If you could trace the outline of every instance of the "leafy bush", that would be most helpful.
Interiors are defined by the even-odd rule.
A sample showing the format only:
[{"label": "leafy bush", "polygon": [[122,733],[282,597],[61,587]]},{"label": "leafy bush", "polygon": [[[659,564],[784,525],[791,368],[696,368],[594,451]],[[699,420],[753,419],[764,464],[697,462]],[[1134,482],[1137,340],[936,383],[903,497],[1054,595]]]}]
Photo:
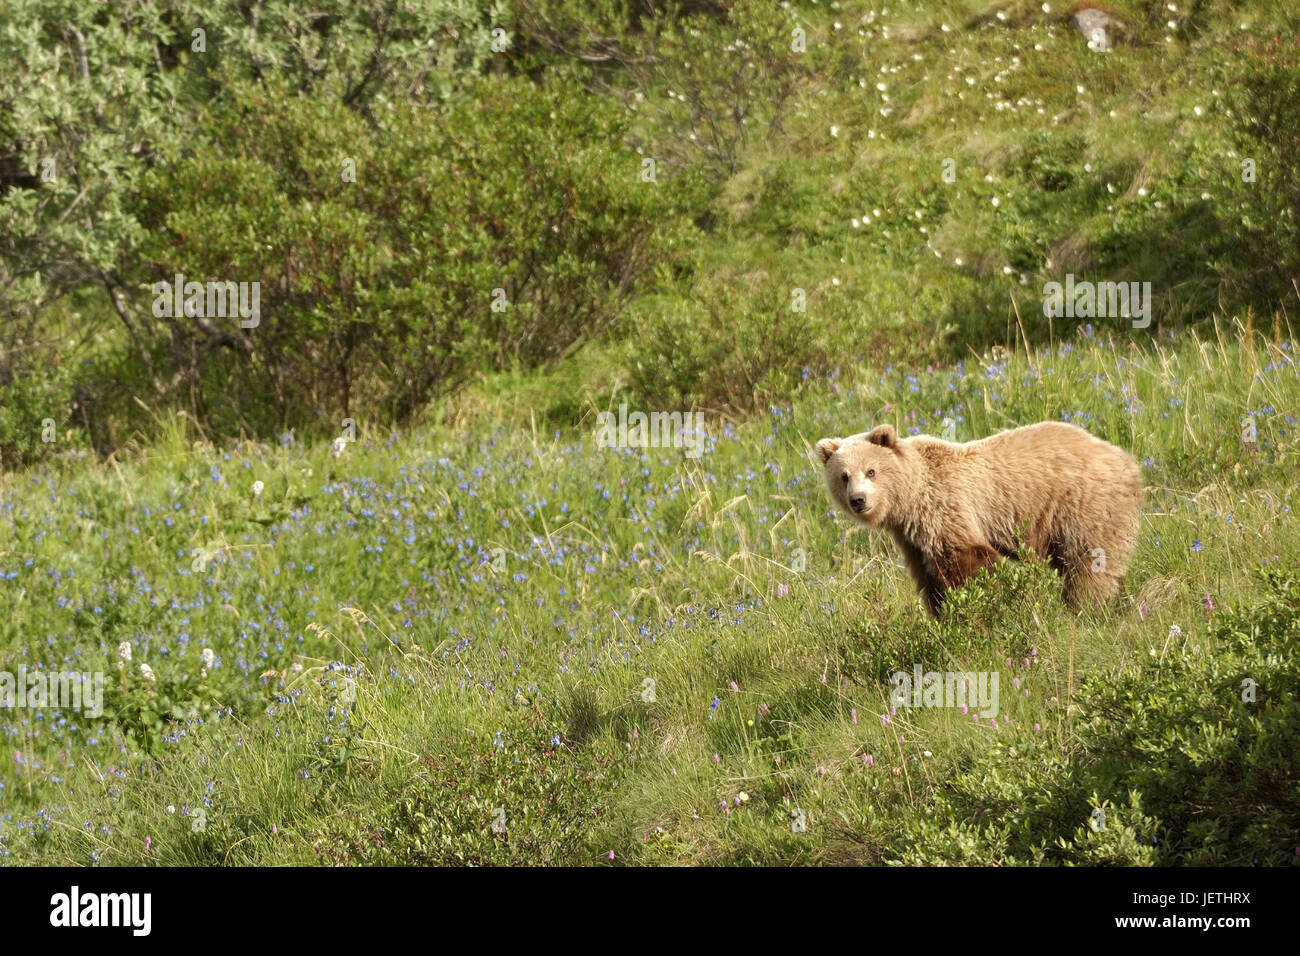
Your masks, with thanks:
[{"label": "leafy bush", "polygon": [[495,740],[492,748],[459,741],[448,743],[426,758],[408,786],[381,803],[383,810],[374,817],[344,827],[317,845],[332,847],[341,862],[375,865],[549,865],[595,861],[598,850],[587,846],[605,813],[621,767],[613,755],[549,744],[539,721],[530,721],[527,739]]},{"label": "leafy bush", "polygon": [[661,298],[636,314],[625,326],[631,389],[645,400],[665,407],[700,406],[746,411],[758,410],[795,392],[808,366],[822,367],[826,354],[817,331],[824,323],[812,323],[806,314],[793,311],[790,286],[762,273],[736,277],[704,273],[695,278],[688,295]]},{"label": "leafy bush", "polygon": [[1296,862],[1296,836],[1300,831],[1300,754],[1294,745],[1300,730],[1300,703],[1292,691],[1300,682],[1300,574],[1265,570],[1268,593],[1258,604],[1224,614],[1215,622],[1206,647],[1172,640],[1165,654],[1137,672],[1087,681],[1078,698],[1084,715],[1076,748],[1063,755],[1035,736],[1018,738],[1014,747],[989,750],[939,794],[934,809],[912,827],[896,849],[900,862],[912,864],[956,863],[1220,865],[1279,865]]},{"label": "leafy bush", "polygon": [[1044,562],[1000,560],[946,595],[939,619],[926,614],[908,576],[900,573],[896,580],[907,589],[907,600],[915,612],[892,620],[887,627],[870,616],[854,621],[842,651],[846,672],[887,684],[891,674],[900,669],[909,672],[917,662],[927,669],[943,669],[982,654],[992,653],[996,657],[1023,658],[1033,650],[1038,632],[1034,616],[1060,606],[1061,577]]},{"label": "leafy bush", "polygon": [[41,364],[30,367],[25,362],[22,371],[7,380],[0,368],[0,469],[20,467],[39,459],[49,450],[58,448],[65,435],[67,411],[72,399],[71,379],[66,366]]},{"label": "leafy bush", "polygon": [[[492,56],[492,28],[509,22],[508,12],[495,0],[411,0],[398,4],[323,0],[306,10],[291,0],[269,0],[250,7],[204,0],[167,0],[142,8],[60,0],[9,0],[0,17],[0,59],[7,64],[0,81],[0,229],[0,383],[38,363],[17,360],[33,354],[57,356],[66,337],[33,334],[47,329],[49,304],[77,290],[95,292],[121,322],[155,392],[164,392],[168,369],[152,367],[153,352],[139,318],[131,315],[125,276],[145,235],[134,209],[141,178],[152,165],[178,161],[203,138],[195,122],[208,102],[221,101],[237,82],[259,82],[346,105],[359,114],[374,116],[373,104],[395,98],[419,102],[447,103],[481,74]],[[272,133],[276,127],[248,117],[247,134]],[[90,322],[73,324],[74,333],[87,332]],[[266,118],[280,112],[276,102]]]},{"label": "leafy bush", "polygon": [[[1236,86],[1234,120],[1243,161],[1254,164],[1254,180],[1236,185],[1243,199],[1240,220],[1226,224],[1227,232],[1237,238],[1238,254],[1250,252],[1238,265],[1247,288],[1262,298],[1281,298],[1290,295],[1300,270],[1300,61],[1291,38],[1272,37],[1268,42],[1247,42],[1251,69],[1243,71]],[[1230,171],[1234,180],[1246,180],[1246,171],[1240,165]]]},{"label": "leafy bush", "polygon": [[799,55],[792,47],[792,30],[797,23],[781,5],[755,0],[738,0],[727,7],[725,23],[701,29],[693,17],[666,17],[658,21],[652,49],[629,62],[633,77],[642,91],[673,94],[668,98],[657,95],[646,101],[656,128],[657,140],[670,159],[688,166],[697,163],[722,176],[736,172],[743,150],[761,131],[768,137],[780,129],[784,111],[800,80]]},{"label": "leafy bush", "polygon": [[1075,134],[1056,135],[1045,132],[1039,132],[1030,136],[1022,150],[1019,163],[1023,175],[1037,187],[1050,192],[1068,189],[1082,170],[1082,158],[1086,144],[1082,136]]},{"label": "leafy bush", "polygon": [[516,11],[524,54],[539,54],[541,64],[560,71],[572,70],[574,62],[594,68],[595,73],[579,73],[591,88],[607,91],[615,78],[630,107],[649,121],[643,135],[646,154],[681,169],[696,169],[716,180],[734,173],[748,144],[777,132],[801,77],[800,53],[793,49],[793,31],[800,21],[783,5],[756,0],[682,0],[662,5],[613,0],[518,0]]},{"label": "leafy bush", "polygon": [[207,118],[195,157],[152,175],[141,218],[155,231],[140,279],[144,285],[184,273],[189,279],[261,282],[261,318],[256,328],[241,328],[235,319],[164,317],[172,360],[196,396],[196,415],[219,430],[263,432],[317,416],[384,415],[400,420],[479,371],[516,365],[529,367],[556,359],[612,322],[642,276],[670,250],[679,225],[672,191],[639,181],[636,155],[618,148],[625,120],[608,104],[518,80],[484,80],[475,99],[438,114],[411,106],[393,106],[374,129],[339,103],[247,87]]}]

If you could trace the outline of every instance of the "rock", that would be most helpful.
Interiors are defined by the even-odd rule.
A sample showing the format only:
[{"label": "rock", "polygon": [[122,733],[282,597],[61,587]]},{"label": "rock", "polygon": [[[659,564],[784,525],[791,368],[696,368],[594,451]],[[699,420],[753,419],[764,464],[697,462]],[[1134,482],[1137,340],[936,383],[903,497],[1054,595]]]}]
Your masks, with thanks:
[{"label": "rock", "polygon": [[1116,43],[1127,42],[1131,39],[1131,31],[1125,23],[1106,11],[1092,6],[1077,7],[1069,22],[1088,40],[1089,48],[1097,52],[1108,52]]}]

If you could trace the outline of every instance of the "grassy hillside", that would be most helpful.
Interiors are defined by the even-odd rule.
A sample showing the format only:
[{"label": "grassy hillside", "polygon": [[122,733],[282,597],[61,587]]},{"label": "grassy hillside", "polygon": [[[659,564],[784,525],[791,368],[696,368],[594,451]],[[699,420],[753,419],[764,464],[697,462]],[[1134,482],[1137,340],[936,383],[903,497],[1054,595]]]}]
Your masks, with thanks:
[{"label": "grassy hillside", "polygon": [[[0,668],[106,673],[102,717],[43,705],[0,710],[0,858],[8,863],[137,864],[1295,863],[1300,822],[1300,532],[1294,519],[1300,389],[1283,243],[1292,221],[1272,207],[1284,174],[1263,150],[1260,182],[1242,182],[1247,64],[1262,60],[1289,16],[1284,3],[1117,4],[1136,41],[1094,54],[1053,3],[891,3],[771,7],[807,30],[808,52],[781,77],[756,77],[742,133],[708,121],[698,103],[724,114],[715,67],[766,20],[727,22],[662,40],[683,54],[644,76],[575,66],[569,79],[627,106],[635,148],[666,163],[658,185],[693,212],[684,245],[603,335],[544,369],[486,373],[403,429],[361,417],[355,442],[215,440],[190,417],[138,395],[141,422],[106,460],[73,446],[32,469],[0,476]],[[953,595],[941,620],[926,618],[891,542],[856,530],[830,507],[812,444],[888,420],[904,434],[943,432],[963,441],[1036,420],[1070,420],[1131,451],[1143,466],[1147,497],[1140,544],[1115,605],[1072,614],[1050,569],[1004,563]],[[1048,320],[1041,285],[1066,275],[1154,284],[1151,328],[1111,318]],[[625,402],[642,409],[706,409],[705,451],[598,447],[596,415]],[[891,674],[914,670],[998,674],[997,714],[892,704]]]},{"label": "grassy hillside", "polygon": [[[1152,738],[1110,779],[1093,768],[1086,721],[1125,725],[1124,712],[1082,706],[1075,693],[1096,678],[1126,674],[1138,682],[1140,712],[1157,712],[1206,691],[1204,721],[1262,720],[1182,772],[1201,781],[1294,733],[1295,705],[1279,667],[1294,670],[1296,631],[1295,418],[1300,382],[1288,343],[1224,335],[1140,351],[1098,338],[915,374],[888,368],[712,436],[697,462],[674,450],[597,449],[591,429],[542,434],[520,423],[359,440],[335,461],[324,446],[217,451],[192,444],[179,421],[161,423],[157,445],[127,464],[77,465],[8,480],[3,511],[9,666],[110,670],[105,720],[18,710],[6,715],[4,848],[11,860],[115,863],[438,862],[670,862],[885,861],[920,854],[996,859],[997,840],[917,840],[943,793],[996,759],[1113,785],[1072,796],[1074,818],[1034,824],[1050,855],[1148,860],[1152,832],[1199,860],[1233,849],[1160,821],[1177,811],[1232,827],[1222,806],[1130,805],[1128,776],[1183,749]],[[954,416],[961,438],[1025,420],[1071,419],[1131,448],[1145,466],[1150,507],[1126,592],[1115,608],[1073,616],[1061,602],[1052,572],[1010,564],[962,591],[941,622],[926,619],[890,546],[832,515],[809,442],[848,423],[889,418],[912,433]],[[890,710],[888,676],[917,664],[925,670],[999,671],[1003,703],[993,723],[951,710]],[[1229,605],[1288,607],[1279,630],[1261,632],[1230,662]],[[1249,845],[1272,862],[1292,853],[1280,821]],[[1091,800],[1108,814],[1107,845],[1073,832],[1088,822]],[[1233,706],[1238,674],[1259,680],[1259,704]],[[1010,805],[996,819],[1014,831],[1028,806]],[[1188,669],[1209,656],[1228,670],[1212,678]],[[1257,443],[1242,444],[1241,418],[1257,422]],[[1257,566],[1293,575],[1269,587]],[[202,676],[201,647],[215,651],[215,667]],[[1195,736],[1198,720],[1182,715],[1177,732]],[[496,807],[505,813],[505,837],[491,830]],[[132,660],[115,667],[124,640]],[[1074,842],[1053,848],[1057,829]]]}]

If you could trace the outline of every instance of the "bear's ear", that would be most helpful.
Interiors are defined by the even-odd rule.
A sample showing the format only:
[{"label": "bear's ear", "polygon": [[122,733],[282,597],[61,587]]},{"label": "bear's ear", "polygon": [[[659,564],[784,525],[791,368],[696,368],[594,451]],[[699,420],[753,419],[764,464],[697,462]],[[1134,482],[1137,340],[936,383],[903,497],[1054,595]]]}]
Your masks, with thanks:
[{"label": "bear's ear", "polygon": [[842,439],[836,438],[823,438],[816,444],[816,449],[824,465],[829,459],[838,450],[842,443]]},{"label": "bear's ear", "polygon": [[897,445],[897,436],[894,427],[889,424],[883,424],[877,426],[870,431],[867,436],[868,441],[888,449],[896,449]]}]

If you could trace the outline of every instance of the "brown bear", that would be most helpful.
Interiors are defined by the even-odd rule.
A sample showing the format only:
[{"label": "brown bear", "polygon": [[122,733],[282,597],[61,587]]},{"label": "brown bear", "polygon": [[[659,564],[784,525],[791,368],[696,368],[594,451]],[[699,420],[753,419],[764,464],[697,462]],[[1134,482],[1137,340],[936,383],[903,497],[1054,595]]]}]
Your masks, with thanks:
[{"label": "brown bear", "polygon": [[831,497],[848,514],[864,525],[886,529],[894,538],[930,612],[937,615],[945,593],[1000,557],[1018,558],[1027,544],[1064,576],[1064,597],[1075,607],[1100,602],[1116,593],[1136,543],[1142,499],[1142,476],[1134,457],[1071,423],[1045,422],[1001,432],[981,440],[958,444],[924,435],[900,439],[888,423],[849,438],[824,438],[817,443]]}]

